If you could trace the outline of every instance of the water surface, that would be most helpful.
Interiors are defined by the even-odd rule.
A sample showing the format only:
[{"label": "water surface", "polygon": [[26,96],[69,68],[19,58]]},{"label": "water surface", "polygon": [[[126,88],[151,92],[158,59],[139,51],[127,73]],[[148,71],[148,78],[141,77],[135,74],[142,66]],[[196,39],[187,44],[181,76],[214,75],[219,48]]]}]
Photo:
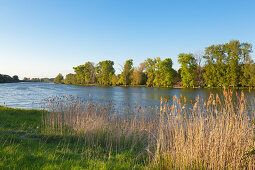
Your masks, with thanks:
[{"label": "water surface", "polygon": [[[83,100],[93,97],[93,99],[99,102],[103,102],[107,100],[111,100],[118,105],[125,103],[126,104],[135,104],[151,106],[160,105],[160,98],[163,97],[170,99],[175,95],[178,97],[181,95],[186,97],[188,101],[189,100],[194,100],[198,95],[202,98],[206,98],[212,93],[218,93],[222,96],[222,89],[189,89],[185,88],[181,89],[161,88],[134,87],[108,87],[86,86],[75,86],[59,84],[47,83],[40,83],[23,82],[19,83],[6,83],[0,84],[0,104],[5,106],[18,108],[35,109],[41,109],[44,102],[44,99],[48,99],[50,97],[57,96],[76,95]],[[244,90],[245,95],[250,95],[253,99],[255,96],[255,90]],[[239,95],[242,90],[234,90],[234,94],[236,91]]]}]

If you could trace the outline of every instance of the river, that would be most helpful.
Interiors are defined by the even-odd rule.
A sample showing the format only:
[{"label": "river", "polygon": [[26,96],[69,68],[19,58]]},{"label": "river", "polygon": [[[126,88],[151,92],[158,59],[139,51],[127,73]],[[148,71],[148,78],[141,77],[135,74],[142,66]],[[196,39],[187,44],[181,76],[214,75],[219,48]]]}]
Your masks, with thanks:
[{"label": "river", "polygon": [[[163,97],[170,99],[175,95],[178,97],[181,95],[187,98],[187,100],[194,100],[198,95],[202,98],[206,98],[212,93],[217,93],[222,94],[222,89],[201,89],[183,88],[179,89],[175,88],[158,88],[136,87],[109,87],[87,86],[77,86],[58,84],[51,83],[27,82],[22,82],[18,83],[6,83],[0,84],[0,105],[17,108],[32,109],[41,109],[44,104],[45,100],[51,97],[56,96],[77,95],[81,100],[86,100],[92,97],[98,102],[103,102],[107,100],[110,100],[118,105],[123,103],[133,105],[131,104],[136,104],[150,106],[160,105],[160,98]],[[250,97],[255,98],[255,90],[243,90],[245,95]],[[236,91],[239,95],[241,92],[241,90],[234,90],[234,95]]]}]

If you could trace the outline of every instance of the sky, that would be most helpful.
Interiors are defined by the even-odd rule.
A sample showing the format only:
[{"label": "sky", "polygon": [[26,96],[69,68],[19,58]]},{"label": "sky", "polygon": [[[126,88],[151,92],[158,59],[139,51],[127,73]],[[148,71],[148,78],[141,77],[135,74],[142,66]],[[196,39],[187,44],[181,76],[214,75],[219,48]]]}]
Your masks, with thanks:
[{"label": "sky", "polygon": [[[0,74],[17,75],[22,79],[24,77],[54,77],[59,73],[65,74],[73,72],[73,67],[83,64],[88,61],[96,63],[105,60],[112,60],[115,64],[116,73],[120,73],[121,67],[127,59],[133,59],[135,67],[148,58],[161,57],[162,59],[167,58],[171,58],[174,64],[173,67],[177,70],[180,66],[177,61],[177,57],[179,53],[196,53],[201,52],[204,48],[214,44],[225,43],[231,40],[239,40],[242,42],[248,42],[255,46],[255,0],[156,0],[152,1],[148,0],[33,0],[0,0]],[[254,52],[252,56],[254,60]]]}]

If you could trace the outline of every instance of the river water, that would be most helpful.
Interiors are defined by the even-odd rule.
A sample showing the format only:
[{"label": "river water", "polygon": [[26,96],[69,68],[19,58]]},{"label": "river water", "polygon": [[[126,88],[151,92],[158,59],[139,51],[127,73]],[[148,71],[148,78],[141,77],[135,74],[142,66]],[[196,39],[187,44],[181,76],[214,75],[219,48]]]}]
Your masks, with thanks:
[{"label": "river water", "polygon": [[[198,95],[202,98],[207,98],[212,93],[222,95],[222,89],[192,89],[184,88],[180,89],[162,88],[132,87],[108,87],[86,86],[75,86],[59,84],[49,83],[40,83],[23,82],[19,83],[6,83],[0,84],[0,104],[5,106],[18,108],[33,109],[41,109],[45,102],[45,99],[56,96],[77,95],[81,100],[86,100],[92,97],[95,101],[99,102],[103,102],[107,100],[110,100],[118,105],[123,103],[133,105],[131,104],[136,104],[150,106],[160,105],[160,98],[162,97],[170,99],[174,96],[180,97],[180,94],[188,99],[186,100],[194,100]],[[255,97],[255,90],[243,90],[244,94],[254,99]],[[234,95],[236,91],[239,95],[242,90],[234,90]]]}]

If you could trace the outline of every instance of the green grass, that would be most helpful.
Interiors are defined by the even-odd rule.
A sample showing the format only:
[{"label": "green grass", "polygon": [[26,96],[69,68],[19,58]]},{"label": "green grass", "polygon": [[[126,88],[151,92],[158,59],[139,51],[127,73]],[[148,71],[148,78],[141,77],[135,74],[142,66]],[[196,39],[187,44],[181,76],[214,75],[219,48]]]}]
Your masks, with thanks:
[{"label": "green grass", "polygon": [[142,152],[138,148],[131,150],[124,147],[116,151],[113,146],[109,151],[102,143],[104,139],[96,146],[92,146],[86,143],[84,139],[78,136],[69,136],[43,135],[41,132],[41,116],[44,111],[34,110],[13,109],[0,106],[0,169],[145,169],[148,164],[148,160],[144,154],[138,154]]}]

